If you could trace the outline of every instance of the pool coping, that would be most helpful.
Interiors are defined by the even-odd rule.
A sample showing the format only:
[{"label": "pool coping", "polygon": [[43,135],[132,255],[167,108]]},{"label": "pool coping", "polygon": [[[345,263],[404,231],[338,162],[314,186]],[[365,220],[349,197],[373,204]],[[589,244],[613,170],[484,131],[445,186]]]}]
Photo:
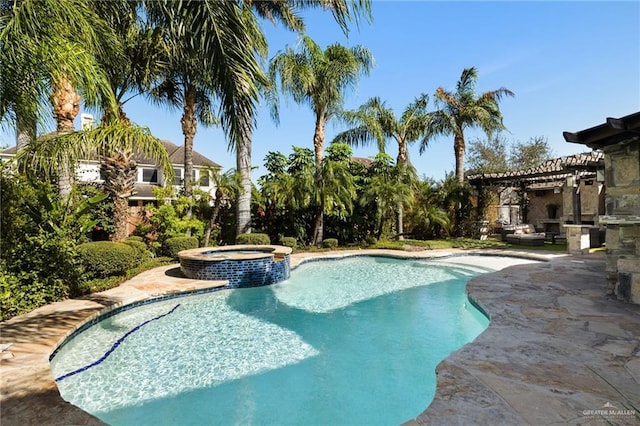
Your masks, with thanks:
[{"label": "pool coping", "polygon": [[[64,339],[88,321],[109,311],[128,304],[163,297],[169,297],[185,291],[202,291],[208,288],[224,286],[225,282],[206,282],[191,280],[167,274],[179,265],[175,264],[144,272],[116,288],[92,295],[84,299],[71,299],[42,307],[22,316],[11,319],[0,324],[0,343],[12,345],[2,353],[0,364],[1,392],[1,417],[3,424],[104,424],[99,420],[60,398],[49,366],[49,356]],[[335,252],[295,253],[291,256],[292,269],[303,263],[322,258],[341,258],[349,256],[372,255],[416,259],[441,258],[459,255],[482,255],[523,257],[551,261],[566,258],[566,254],[496,250],[426,250],[418,252],[401,252],[390,250],[355,250]],[[478,293],[472,285],[469,295],[486,311],[493,314],[496,307],[487,305],[483,295]],[[440,385],[440,375],[444,364],[453,356],[458,357],[458,350],[439,365],[439,380],[434,403],[438,401],[446,387]],[[422,425],[425,419],[430,419],[434,410],[433,405],[414,421]],[[495,273],[482,275],[471,282],[475,282],[480,278]]]}]

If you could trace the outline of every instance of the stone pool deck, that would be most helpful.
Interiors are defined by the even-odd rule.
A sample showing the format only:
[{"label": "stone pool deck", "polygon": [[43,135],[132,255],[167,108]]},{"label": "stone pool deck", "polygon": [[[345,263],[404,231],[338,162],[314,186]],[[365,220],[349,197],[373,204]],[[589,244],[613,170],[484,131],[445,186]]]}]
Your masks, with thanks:
[{"label": "stone pool deck", "polygon": [[[484,254],[531,256],[549,261],[542,263],[516,266],[474,278],[468,285],[468,292],[491,316],[491,325],[475,341],[452,354],[437,367],[438,385],[434,402],[417,419],[408,421],[407,425],[533,424],[537,425],[584,424],[640,424],[640,307],[605,297],[605,259],[602,253],[580,256],[567,256],[543,252],[513,253],[500,250]],[[224,285],[225,282],[200,281],[183,278],[175,264],[148,271],[113,289],[86,297],[51,304],[0,324],[0,425],[90,425],[103,424],[99,420],[60,398],[47,359],[58,344],[83,323],[108,309],[160,295]],[[460,250],[405,252],[376,250],[375,253],[406,257],[437,257],[450,254],[474,254],[478,252]],[[292,254],[292,267],[309,258],[324,257],[328,253]],[[330,254],[338,257],[353,253],[366,254],[371,251],[357,250]]]}]

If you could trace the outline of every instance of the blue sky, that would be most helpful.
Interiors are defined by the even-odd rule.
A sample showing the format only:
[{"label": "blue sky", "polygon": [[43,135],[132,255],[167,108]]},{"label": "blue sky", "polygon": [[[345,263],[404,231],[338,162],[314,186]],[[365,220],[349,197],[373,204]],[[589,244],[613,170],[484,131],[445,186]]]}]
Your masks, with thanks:
[{"label": "blue sky", "polygon": [[[356,90],[346,96],[345,108],[354,109],[371,97],[378,96],[399,114],[421,92],[430,94],[430,108],[434,107],[431,96],[438,86],[453,91],[463,69],[474,65],[479,71],[478,92],[504,87],[513,91],[516,97],[504,99],[500,104],[509,140],[524,141],[537,136],[546,136],[555,156],[567,155],[590,150],[585,146],[565,143],[561,132],[581,130],[604,122],[607,117],[620,117],[640,110],[640,2],[483,2],[373,1],[373,22],[353,29],[346,38],[329,13],[305,13],[308,35],[322,46],[337,42],[348,46],[363,45],[373,52],[376,63],[369,77],[362,77]],[[264,173],[263,160],[268,151],[279,151],[288,156],[292,145],[312,148],[314,118],[308,107],[282,99],[279,127],[272,122],[267,107],[260,107],[253,143],[252,163],[259,168],[253,172],[254,179]],[[155,136],[181,145],[180,112],[153,106],[140,97],[125,105],[125,111],[134,122],[149,127]],[[454,169],[453,138],[433,139],[427,150],[420,156],[417,144],[410,147],[410,159],[420,175],[440,179]],[[228,144],[221,129],[199,127],[195,140],[195,149],[228,169],[235,166],[235,155],[227,150]],[[264,23],[270,49],[269,59],[287,45],[296,45],[297,35]],[[327,125],[327,143],[344,128],[338,123]],[[376,147],[354,149],[355,155],[369,157],[376,154]],[[13,145],[13,134],[1,133],[0,143]],[[471,131],[466,135],[467,141],[484,135]],[[388,151],[394,158],[398,151],[391,141]]]}]

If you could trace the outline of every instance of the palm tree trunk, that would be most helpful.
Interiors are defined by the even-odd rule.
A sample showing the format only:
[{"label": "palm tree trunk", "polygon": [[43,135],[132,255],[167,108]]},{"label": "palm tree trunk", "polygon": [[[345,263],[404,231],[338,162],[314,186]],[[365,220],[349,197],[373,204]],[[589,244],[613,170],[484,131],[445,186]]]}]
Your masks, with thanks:
[{"label": "palm tree trunk", "polygon": [[[314,145],[316,169],[316,190],[320,191],[320,198],[323,199],[324,195],[321,190],[323,182],[322,171],[323,152],[325,136],[325,129],[326,117],[321,115],[316,118],[316,121],[313,141]],[[318,245],[323,241],[323,223],[324,203],[321,201],[315,212],[314,223],[313,244]]]},{"label": "palm tree trunk", "polygon": [[215,225],[218,216],[221,208],[222,195],[223,197],[222,191],[216,190],[214,207],[212,211],[211,216],[208,222],[205,233],[204,238],[203,246],[208,247],[211,234],[212,230]]},{"label": "palm tree trunk", "polygon": [[237,197],[237,235],[251,232],[251,193],[252,189],[251,180],[251,138],[250,133],[246,138],[238,140],[236,144],[236,167],[241,179],[241,189]]},{"label": "palm tree trunk", "polygon": [[[191,201],[193,190],[193,145],[197,124],[195,115],[196,105],[194,86],[188,85],[186,89],[184,106],[181,121],[182,129],[184,137],[184,192],[186,197]],[[192,212],[192,207],[190,202],[186,211],[187,219],[191,218]],[[189,228],[186,235],[190,236],[191,232]]]},{"label": "palm tree trunk", "polygon": [[397,206],[397,215],[396,220],[398,239],[400,240],[404,240],[403,229],[403,206],[402,202],[399,202]]},{"label": "palm tree trunk", "polygon": [[[53,106],[53,114],[56,120],[57,127],[56,130],[58,134],[62,134],[69,133],[74,131],[74,121],[79,111],[80,97],[77,93],[69,80],[64,79],[55,84],[51,97],[51,101]],[[72,185],[72,166],[68,161],[64,161],[59,165],[58,172],[58,188],[60,196],[66,201],[71,191]]]},{"label": "palm tree trunk", "polygon": [[459,136],[455,136],[454,141],[454,149],[456,169],[456,177],[460,183],[464,183],[464,165],[465,143],[464,139],[461,135]]},{"label": "palm tree trunk", "polygon": [[16,116],[16,145],[18,149],[25,148],[34,140],[36,135],[36,131],[35,127],[32,123],[28,123],[23,119],[19,116]]},{"label": "palm tree trunk", "polygon": [[[396,164],[397,167],[402,167],[401,176],[403,176],[408,165],[408,147],[406,141],[398,139],[398,154]],[[404,240],[403,217],[403,206],[402,202],[399,202],[397,208],[397,216],[396,220],[397,228],[398,240]]]},{"label": "palm tree trunk", "polygon": [[113,215],[115,232],[112,238],[115,241],[121,241],[128,237],[128,223],[129,219],[128,200],[133,195],[137,174],[137,164],[132,158],[132,152],[117,152],[111,155],[103,157],[101,167],[101,171],[105,178],[103,186],[106,192],[110,194],[114,204],[114,210]]}]

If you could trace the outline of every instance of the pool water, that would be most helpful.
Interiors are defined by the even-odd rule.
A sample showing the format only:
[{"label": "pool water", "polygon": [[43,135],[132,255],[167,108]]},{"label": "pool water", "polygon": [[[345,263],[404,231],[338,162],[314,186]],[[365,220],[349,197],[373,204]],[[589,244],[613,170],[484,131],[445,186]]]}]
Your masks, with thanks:
[{"label": "pool water", "polygon": [[65,344],[50,363],[62,397],[112,425],[294,424],[303,425],[399,424],[420,414],[432,401],[436,385],[435,367],[445,356],[472,340],[488,326],[488,319],[470,304],[465,294],[465,284],[474,275],[495,269],[450,262],[414,261],[375,257],[361,257],[304,264],[294,270],[289,280],[266,287],[228,290],[167,300],[127,310],[94,325]]}]

